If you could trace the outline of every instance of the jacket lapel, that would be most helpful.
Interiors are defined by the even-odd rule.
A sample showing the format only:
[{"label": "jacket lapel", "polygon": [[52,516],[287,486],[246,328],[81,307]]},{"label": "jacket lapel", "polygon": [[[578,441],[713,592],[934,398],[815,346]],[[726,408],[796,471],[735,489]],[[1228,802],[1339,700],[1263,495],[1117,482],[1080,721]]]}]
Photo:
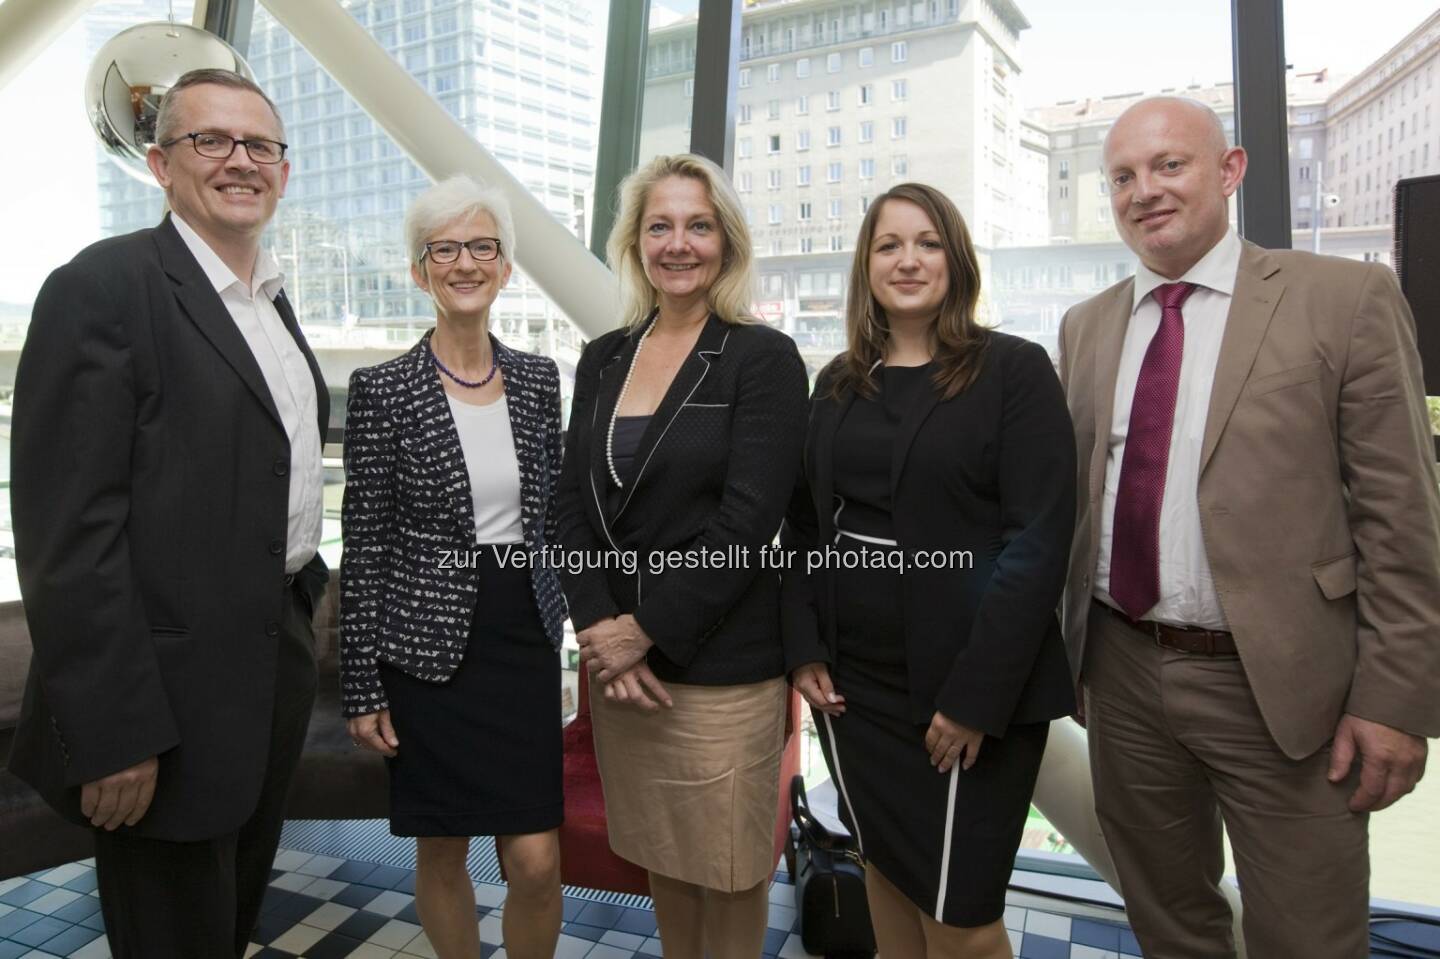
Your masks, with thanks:
[{"label": "jacket lapel", "polygon": [[908,452],[920,427],[939,402],[940,396],[934,387],[933,383],[929,383],[921,398],[906,410],[899,424],[893,447],[890,481],[891,502],[895,501],[899,481]]},{"label": "jacket lapel", "polygon": [[532,543],[540,541],[535,504],[545,503],[547,499],[543,485],[548,475],[546,469],[539,464],[545,463],[545,425],[536,412],[543,408],[540,402],[531,402],[527,394],[534,392],[534,386],[526,377],[518,356],[491,334],[490,341],[503,379],[511,435],[516,454],[521,487],[520,496],[522,523],[526,541]]},{"label": "jacket lapel", "polygon": [[583,431],[589,445],[589,468],[592,491],[596,504],[597,513],[608,530],[609,519],[609,497],[605,495],[610,483],[607,456],[607,438],[619,395],[644,328],[642,327],[617,341],[615,350],[602,363],[597,375],[596,399],[593,407],[592,420],[588,432]]},{"label": "jacket lapel", "polygon": [[229,312],[167,215],[154,234],[163,268],[173,283],[175,295],[185,313],[237,374],[276,423],[283,429],[283,424],[254,356]]},{"label": "jacket lapel", "polygon": [[1234,293],[1222,340],[1210,397],[1200,463],[1200,474],[1204,473],[1253,366],[1285,287],[1284,283],[1273,278],[1281,267],[1264,249],[1246,241],[1243,245]]},{"label": "jacket lapel", "polygon": [[1102,310],[1102,318],[1092,342],[1092,353],[1094,393],[1092,400],[1094,429],[1093,446],[1090,452],[1089,488],[1088,493],[1092,506],[1098,506],[1103,491],[1121,353],[1133,310],[1134,296],[1134,281],[1133,276],[1114,291],[1110,305]]},{"label": "jacket lapel", "polygon": [[444,434],[437,443],[420,445],[421,449],[427,448],[437,478],[441,479],[451,502],[452,516],[468,543],[474,539],[474,507],[468,473],[456,425],[450,410],[448,398],[431,359],[430,344],[432,328],[411,351],[410,386],[412,397],[410,408],[414,418],[413,429],[421,437],[432,426],[439,425]]},{"label": "jacket lapel", "polygon": [[273,302],[280,317],[305,359],[314,381],[317,404],[317,416],[321,445],[326,442],[329,423],[329,393],[317,360],[300,330],[296,317],[282,288]]},{"label": "jacket lapel", "polygon": [[816,511],[819,540],[815,545],[821,549],[832,544],[836,535],[835,524],[833,453],[835,436],[841,423],[854,401],[854,391],[846,391],[839,399],[828,398],[816,401],[811,489]]},{"label": "jacket lapel", "polygon": [[[676,374],[645,430],[634,458],[633,478],[626,478],[628,490],[615,515],[617,519],[624,512],[643,478],[647,467],[673,421],[706,377],[714,357],[721,355],[728,337],[728,329],[718,317],[711,313],[692,351]],[[608,418],[603,425],[608,428]],[[629,354],[633,357],[633,346]]]}]

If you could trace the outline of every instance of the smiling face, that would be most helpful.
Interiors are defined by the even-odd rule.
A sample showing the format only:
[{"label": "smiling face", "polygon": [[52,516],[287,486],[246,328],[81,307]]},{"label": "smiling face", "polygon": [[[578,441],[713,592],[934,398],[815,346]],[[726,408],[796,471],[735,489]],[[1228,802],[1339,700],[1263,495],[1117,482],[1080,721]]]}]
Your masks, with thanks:
[{"label": "smiling face", "polygon": [[[508,282],[512,267],[503,252],[493,260],[475,260],[467,247],[463,248],[455,261],[447,264],[436,263],[427,255],[422,263],[412,265],[412,277],[417,285],[431,295],[437,307],[437,316],[450,320],[488,320],[488,312],[499,292]],[[426,237],[426,242],[449,240],[465,243],[482,237],[493,238],[499,235],[493,216],[484,212],[452,221]]]},{"label": "smiling face", "polygon": [[[257,241],[273,214],[288,182],[289,161],[260,165],[251,160],[245,148],[237,144],[228,159],[213,159],[199,156],[189,138],[182,138],[168,147],[152,146],[146,159],[154,176],[165,191],[171,208],[212,246],[223,246],[239,241]],[[211,84],[202,84],[180,90],[176,128],[180,135],[191,132],[215,132],[238,138],[284,139],[280,124],[264,99],[247,90]]]},{"label": "smiling face", "polygon": [[1104,171],[1109,181],[1113,215],[1122,239],[1147,267],[1172,280],[1182,275],[1223,237],[1228,227],[1228,200],[1243,179],[1247,159],[1242,148],[1226,148],[1224,133],[1211,113],[1202,106],[1179,99],[1160,98],[1139,103],[1122,114],[1106,137],[1103,156]]},{"label": "smiling face", "polygon": [[639,252],[646,275],[662,303],[687,304],[704,297],[721,272],[725,250],[725,239],[721,224],[704,183],[692,177],[671,176],[661,180],[650,189],[641,215]]},{"label": "smiling face", "polygon": [[871,293],[884,311],[889,322],[912,320],[932,320],[937,316],[949,290],[949,269],[943,243],[935,224],[920,206],[908,200],[892,197],[884,201],[876,219],[874,233],[868,252],[868,277]]}]

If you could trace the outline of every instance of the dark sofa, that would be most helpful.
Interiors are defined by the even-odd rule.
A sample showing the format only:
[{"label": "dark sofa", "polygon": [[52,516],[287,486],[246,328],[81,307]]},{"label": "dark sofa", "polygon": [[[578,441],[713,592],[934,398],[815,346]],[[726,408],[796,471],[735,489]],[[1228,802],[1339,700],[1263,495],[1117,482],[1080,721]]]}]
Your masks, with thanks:
[{"label": "dark sofa", "polygon": [[[353,747],[340,715],[338,676],[338,580],[334,573],[315,620],[316,650],[319,667],[319,692],[310,725],[305,752],[289,797],[287,819],[367,819],[388,817],[388,788],[383,761],[378,755]],[[52,812],[33,790],[4,769],[0,769],[0,880],[93,856],[93,842],[89,830],[73,825]],[[21,602],[0,604],[0,758],[9,755],[32,649]]]}]

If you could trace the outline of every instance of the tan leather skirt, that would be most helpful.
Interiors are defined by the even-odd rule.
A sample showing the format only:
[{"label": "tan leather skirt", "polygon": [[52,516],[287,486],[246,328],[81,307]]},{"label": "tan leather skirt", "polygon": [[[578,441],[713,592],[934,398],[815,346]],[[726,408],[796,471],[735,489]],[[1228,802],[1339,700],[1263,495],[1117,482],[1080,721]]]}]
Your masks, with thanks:
[{"label": "tan leather skirt", "polygon": [[787,683],[780,677],[758,683],[734,686],[666,685],[675,705],[652,713],[605,699],[600,684],[592,682],[590,697],[596,755],[604,791],[610,847],[617,855],[661,875],[725,892],[748,890],[772,874]]}]

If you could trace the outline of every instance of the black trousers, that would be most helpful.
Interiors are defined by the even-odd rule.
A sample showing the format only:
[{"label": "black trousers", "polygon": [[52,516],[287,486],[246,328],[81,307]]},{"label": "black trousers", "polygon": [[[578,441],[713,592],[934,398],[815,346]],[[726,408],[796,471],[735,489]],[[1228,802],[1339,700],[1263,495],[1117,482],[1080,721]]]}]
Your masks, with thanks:
[{"label": "black trousers", "polygon": [[250,819],[233,832],[200,842],[172,842],[97,829],[95,858],[102,913],[113,959],[226,959],[243,956],[259,914],[282,829],[286,794],[303,749],[317,686],[313,635],[308,604],[298,583],[288,586],[280,639],[269,757],[258,804]]}]

